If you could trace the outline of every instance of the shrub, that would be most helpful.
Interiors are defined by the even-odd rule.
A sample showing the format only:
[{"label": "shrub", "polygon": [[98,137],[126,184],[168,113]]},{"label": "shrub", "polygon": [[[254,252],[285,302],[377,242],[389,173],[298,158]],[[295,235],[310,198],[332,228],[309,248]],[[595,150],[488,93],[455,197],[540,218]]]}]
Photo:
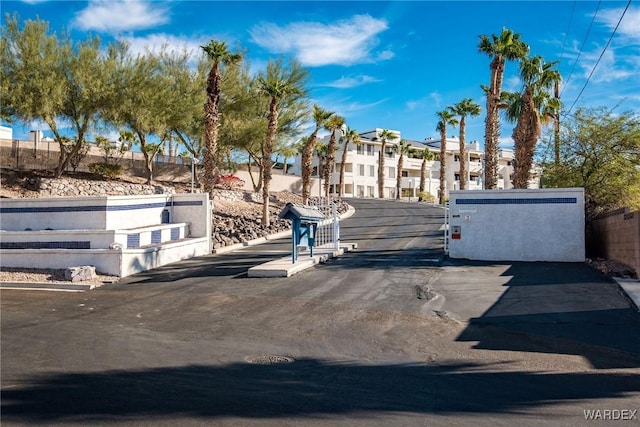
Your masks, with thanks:
[{"label": "shrub", "polygon": [[428,192],[418,192],[417,194],[420,200],[424,202],[431,203],[435,203],[435,196],[432,194]]},{"label": "shrub", "polygon": [[120,165],[112,164],[104,162],[98,163],[93,163],[89,165],[89,169],[91,172],[104,178],[114,179],[115,178],[122,174],[122,166]]},{"label": "shrub", "polygon": [[216,175],[214,181],[214,187],[217,188],[227,190],[238,190],[243,188],[245,181],[231,174],[226,175]]}]

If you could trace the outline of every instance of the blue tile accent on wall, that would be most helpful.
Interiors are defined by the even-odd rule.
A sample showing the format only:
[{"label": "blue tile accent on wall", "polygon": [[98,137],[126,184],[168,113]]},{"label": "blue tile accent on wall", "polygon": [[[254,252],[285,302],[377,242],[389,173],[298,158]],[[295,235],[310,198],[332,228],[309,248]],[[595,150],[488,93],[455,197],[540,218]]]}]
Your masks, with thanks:
[{"label": "blue tile accent on wall", "polygon": [[14,208],[10,207],[0,207],[0,214],[17,213],[54,213],[77,212],[106,212],[134,210],[165,207],[167,204],[163,203],[150,203],[110,206],[65,206],[43,207],[18,207]]},{"label": "blue tile accent on wall", "polygon": [[577,198],[573,197],[569,197],[567,198],[526,198],[518,199],[520,198],[498,199],[456,199],[455,204],[458,205],[485,205],[524,204],[577,204]]},{"label": "blue tile accent on wall", "polygon": [[183,201],[173,202],[146,203],[110,206],[65,206],[43,207],[0,207],[0,213],[4,214],[15,213],[54,213],[77,212],[107,212],[147,209],[163,207],[176,206],[182,207],[187,206],[202,206],[203,201]]},{"label": "blue tile accent on wall", "polygon": [[166,204],[167,208],[169,206],[202,206],[203,202],[201,201],[178,201],[174,202],[167,202]]},{"label": "blue tile accent on wall", "polygon": [[127,248],[138,248],[140,245],[140,233],[134,233],[132,234],[128,234],[127,237]]},{"label": "blue tile accent on wall", "polygon": [[46,242],[38,241],[32,242],[0,242],[0,249],[91,249],[90,241],[48,241]]},{"label": "blue tile accent on wall", "polygon": [[171,240],[178,240],[180,237],[180,228],[178,227],[173,227],[175,228],[171,228]]},{"label": "blue tile accent on wall", "polygon": [[154,244],[161,243],[161,230],[153,230],[151,233],[151,243]]}]

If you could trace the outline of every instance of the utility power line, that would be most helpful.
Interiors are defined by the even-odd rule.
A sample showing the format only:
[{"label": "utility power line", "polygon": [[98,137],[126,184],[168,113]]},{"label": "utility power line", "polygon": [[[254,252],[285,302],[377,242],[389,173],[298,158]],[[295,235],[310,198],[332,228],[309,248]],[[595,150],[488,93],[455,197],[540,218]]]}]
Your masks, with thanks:
[{"label": "utility power line", "polygon": [[600,7],[601,1],[599,1],[596,8],[589,26],[577,55],[570,72],[561,91],[560,95],[561,97],[569,82],[571,78],[578,62],[587,40]]},{"label": "utility power line", "polygon": [[628,2],[619,19],[612,33],[607,42],[594,66],[591,71],[585,83],[575,100],[571,106],[565,114],[565,118],[569,114],[575,105],[582,95],[600,61],[610,44],[610,43],[618,29],[620,24],[630,5],[632,0],[628,0]]}]

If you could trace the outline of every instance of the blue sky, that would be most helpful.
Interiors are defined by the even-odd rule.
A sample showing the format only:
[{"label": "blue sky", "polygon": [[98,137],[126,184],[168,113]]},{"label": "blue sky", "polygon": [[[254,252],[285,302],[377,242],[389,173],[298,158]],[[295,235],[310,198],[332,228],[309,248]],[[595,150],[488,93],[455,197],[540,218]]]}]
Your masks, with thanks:
[{"label": "blue sky", "polygon": [[[438,137],[436,112],[470,97],[483,107],[483,114],[467,121],[467,141],[484,139],[484,99],[480,86],[489,82],[489,57],[478,52],[478,35],[499,34],[504,26],[518,33],[531,48],[531,53],[543,56],[546,61],[560,61],[558,68],[563,76],[562,99],[566,108],[583,106],[615,108],[640,112],[640,5],[631,3],[609,45],[604,49],[629,2],[625,1],[396,1],[319,2],[267,1],[153,1],[119,0],[61,1],[45,0],[1,1],[2,14],[17,12],[21,20],[38,17],[49,22],[53,30],[69,29],[77,40],[96,33],[106,42],[116,38],[128,39],[134,52],[167,44],[200,53],[199,47],[212,39],[224,39],[231,47],[240,46],[247,51],[246,59],[254,72],[261,70],[269,59],[284,55],[296,57],[310,72],[312,101],[345,117],[350,127],[363,132],[377,127],[400,130],[405,139],[422,140],[427,137]],[[519,86],[516,63],[507,63],[504,90],[517,90]],[[512,125],[503,125],[501,142],[503,146],[511,146]],[[26,137],[31,124],[23,129],[15,128],[14,137]]]}]

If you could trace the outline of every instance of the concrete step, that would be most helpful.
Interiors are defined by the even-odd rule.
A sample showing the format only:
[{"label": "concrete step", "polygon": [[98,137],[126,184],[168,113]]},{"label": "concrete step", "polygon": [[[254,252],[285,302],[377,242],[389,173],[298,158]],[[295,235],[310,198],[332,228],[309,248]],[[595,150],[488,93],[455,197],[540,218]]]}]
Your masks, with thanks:
[{"label": "concrete step", "polygon": [[297,261],[293,264],[291,256],[285,257],[267,262],[253,267],[248,270],[248,277],[252,278],[283,277],[289,277],[299,272],[315,266],[317,264],[326,262],[329,259],[342,255],[357,248],[357,243],[340,242],[340,249],[325,247],[314,247],[313,258],[306,252],[299,254]]}]

